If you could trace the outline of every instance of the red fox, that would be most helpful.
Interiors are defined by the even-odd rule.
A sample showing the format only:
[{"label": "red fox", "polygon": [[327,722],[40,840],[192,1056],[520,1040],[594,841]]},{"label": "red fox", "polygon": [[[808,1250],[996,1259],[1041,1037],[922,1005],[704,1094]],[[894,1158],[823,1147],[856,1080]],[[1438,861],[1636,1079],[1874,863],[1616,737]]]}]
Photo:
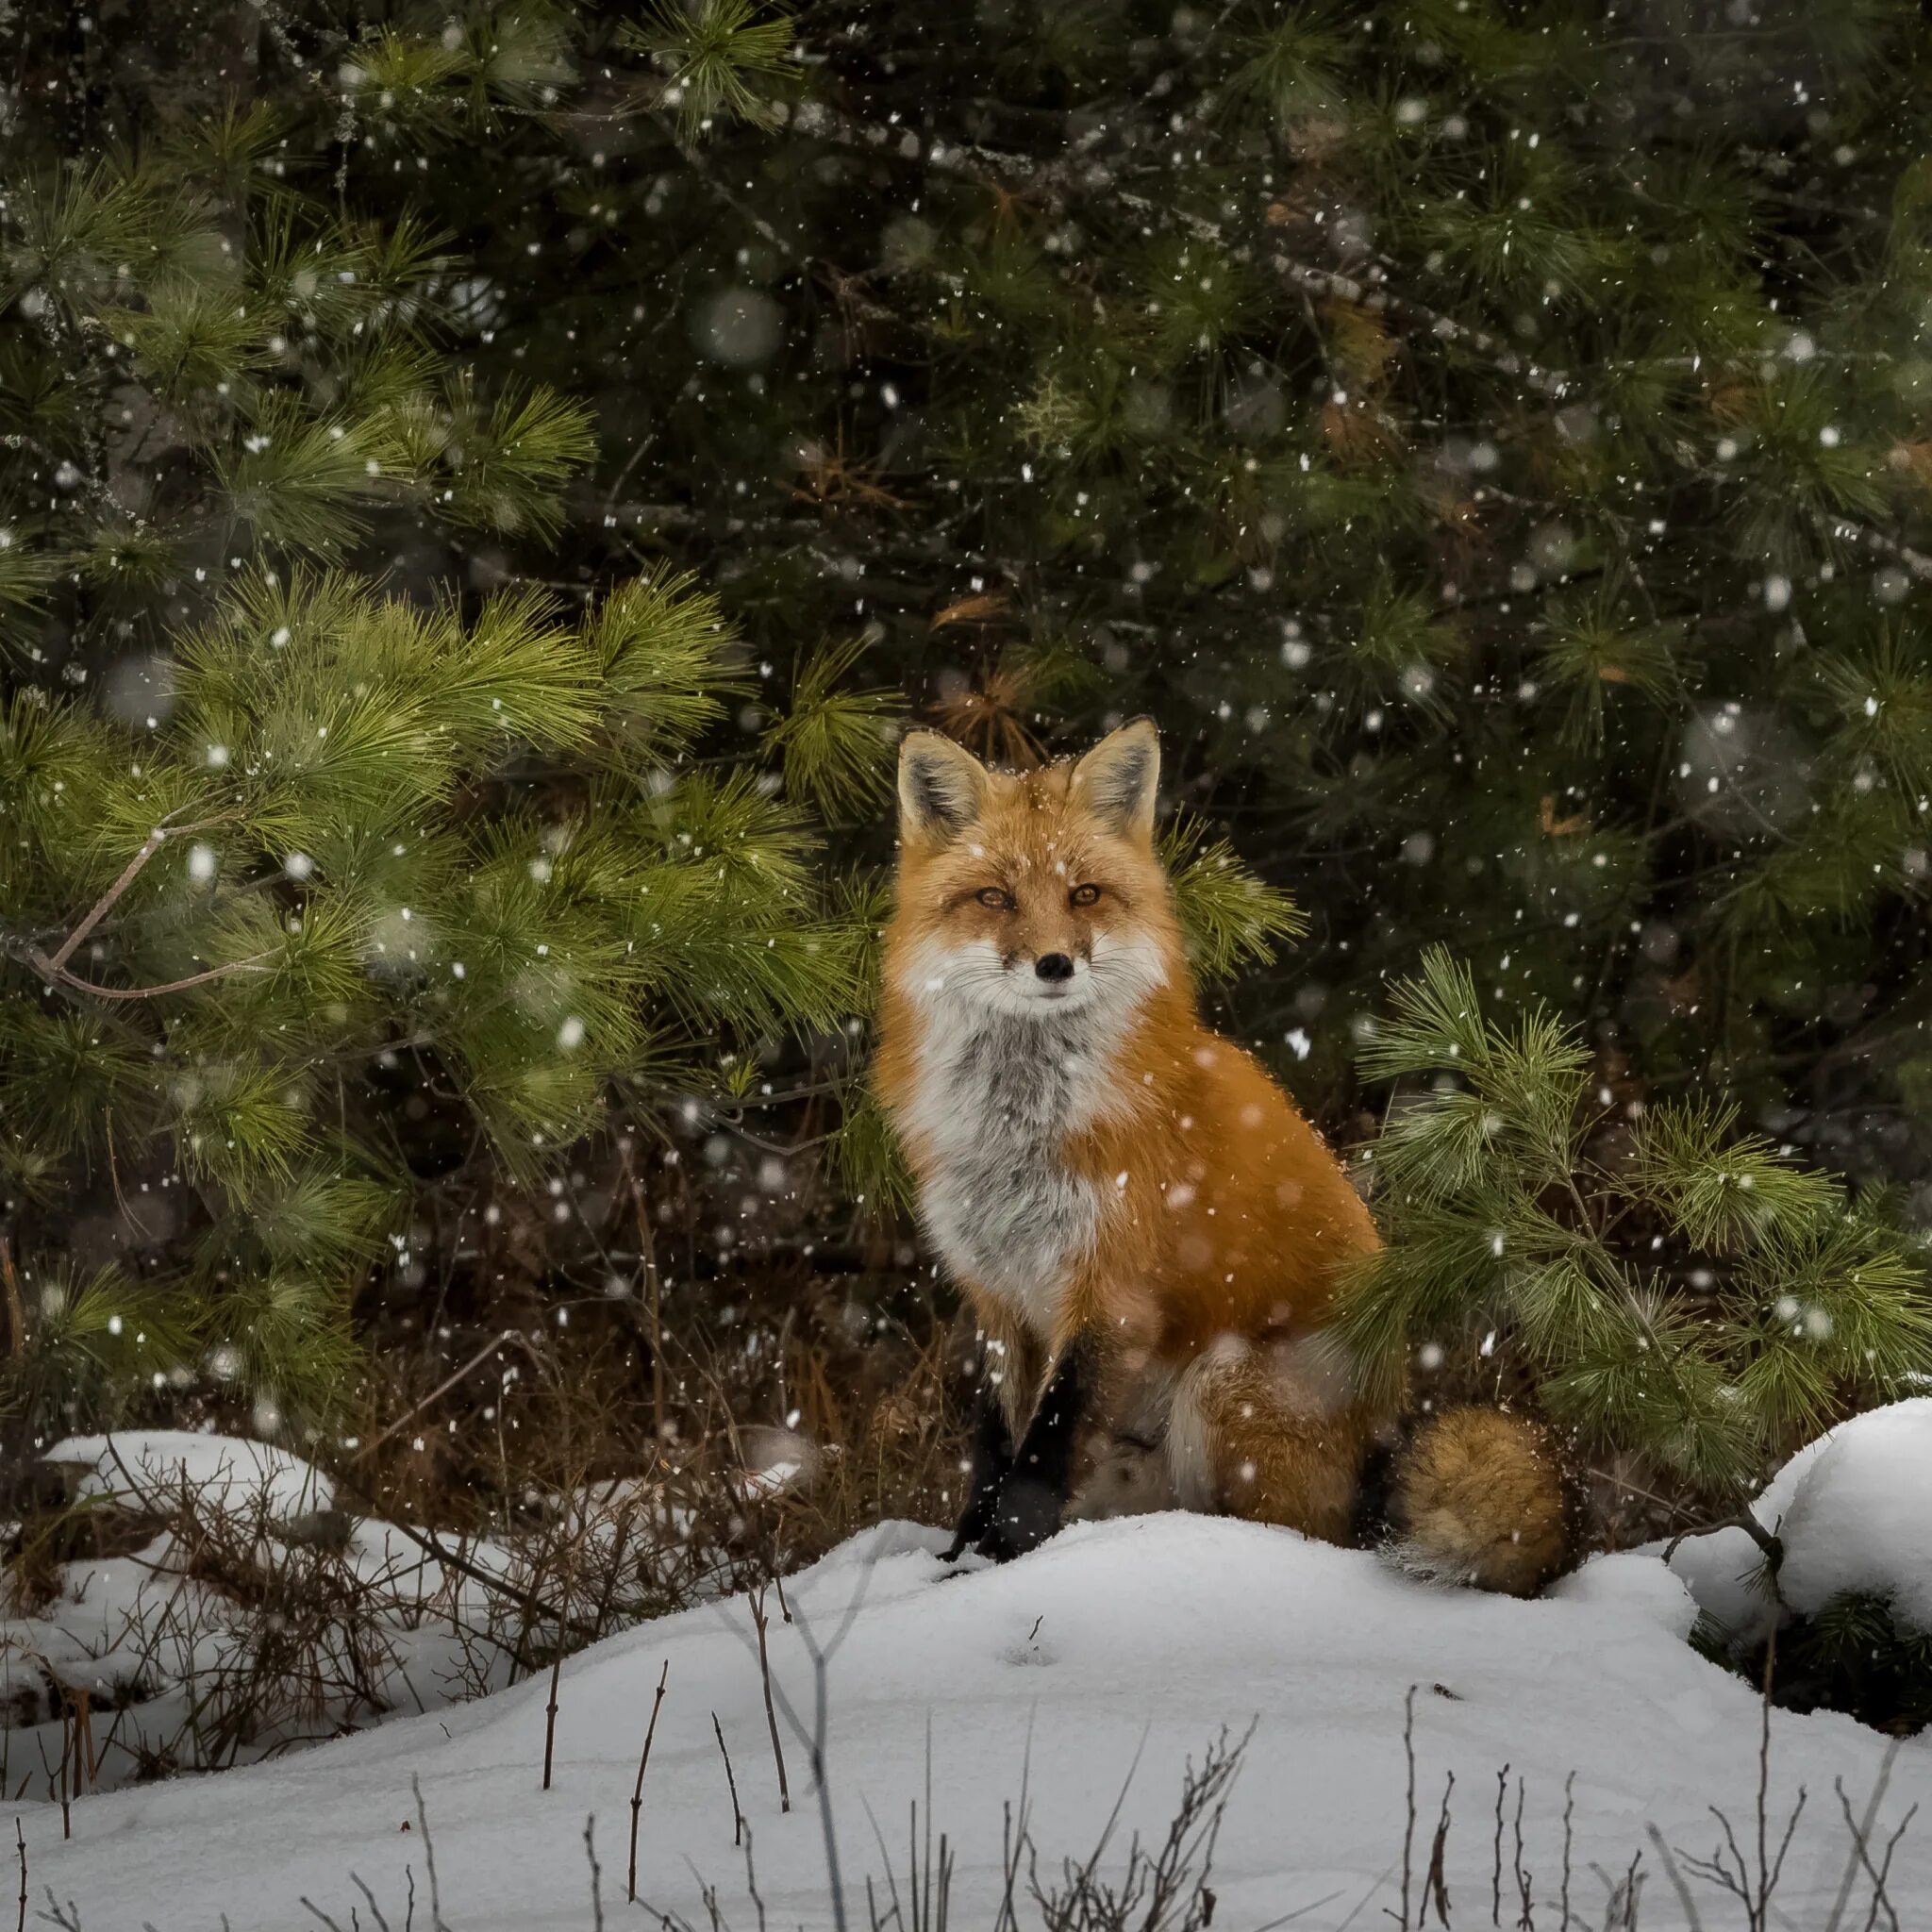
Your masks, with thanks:
[{"label": "red fox", "polygon": [[899,762],[900,855],[896,910],[886,941],[877,1087],[909,1158],[926,1233],[968,1297],[986,1342],[986,1385],[966,1504],[949,1557],[970,1546],[999,1559],[1032,1549],[1072,1514],[1108,1513],[1108,1484],[1130,1496],[1284,1524],[1339,1542],[1361,1537],[1371,1468],[1385,1465],[1390,1547],[1416,1570],[1520,1595],[1535,1592],[1566,1559],[1565,1484],[1550,1444],[1534,1424],[1482,1407],[1446,1410],[1396,1445],[1398,1420],[1366,1405],[1322,1322],[1341,1270],[1378,1243],[1369,1213],[1334,1156],[1258,1064],[1200,1022],[1166,875],[1152,841],[1159,758],[1156,730],[1141,720],[1118,729],[1078,759],[1018,774],[995,772],[935,732],[908,734]]}]

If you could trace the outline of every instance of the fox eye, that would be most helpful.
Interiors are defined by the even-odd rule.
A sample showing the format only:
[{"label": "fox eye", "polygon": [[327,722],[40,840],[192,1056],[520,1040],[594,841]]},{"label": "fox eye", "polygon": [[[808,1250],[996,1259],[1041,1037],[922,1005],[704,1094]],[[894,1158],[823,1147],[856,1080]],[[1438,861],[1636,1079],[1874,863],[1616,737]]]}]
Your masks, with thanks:
[{"label": "fox eye", "polygon": [[975,896],[979,904],[993,909],[1008,910],[1013,909],[1014,902],[1010,894],[1002,889],[990,887],[979,891]]},{"label": "fox eye", "polygon": [[1096,903],[1101,895],[1101,890],[1097,885],[1087,883],[1074,887],[1069,896],[1069,903],[1075,908],[1090,907]]}]

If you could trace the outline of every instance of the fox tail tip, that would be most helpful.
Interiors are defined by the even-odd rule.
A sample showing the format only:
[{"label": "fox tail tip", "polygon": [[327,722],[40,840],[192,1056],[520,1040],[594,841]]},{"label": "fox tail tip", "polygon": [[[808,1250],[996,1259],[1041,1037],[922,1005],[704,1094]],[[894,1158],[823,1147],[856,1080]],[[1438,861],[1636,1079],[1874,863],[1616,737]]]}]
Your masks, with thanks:
[{"label": "fox tail tip", "polygon": [[1528,1419],[1492,1408],[1466,1407],[1446,1410],[1424,1423],[1397,1457],[1389,1502],[1390,1539],[1383,1546],[1385,1556],[1407,1574],[1523,1597],[1533,1596],[1570,1564],[1574,1550],[1570,1488],[1548,1431]]}]

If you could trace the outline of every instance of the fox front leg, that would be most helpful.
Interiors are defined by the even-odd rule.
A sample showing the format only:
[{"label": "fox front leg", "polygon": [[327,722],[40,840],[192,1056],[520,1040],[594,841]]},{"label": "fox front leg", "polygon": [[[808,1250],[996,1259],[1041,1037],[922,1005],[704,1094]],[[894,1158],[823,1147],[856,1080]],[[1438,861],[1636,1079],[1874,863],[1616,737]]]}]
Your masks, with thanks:
[{"label": "fox front leg", "polygon": [[992,1507],[992,1518],[975,1543],[978,1553],[1000,1562],[1027,1552],[1051,1537],[1058,1529],[1071,1490],[1076,1444],[1084,1417],[1092,1398],[1095,1376],[1095,1351],[1084,1338],[1068,1345],[1057,1359],[1031,1420],[1013,1457],[1011,1468]]},{"label": "fox front leg", "polygon": [[967,1498],[951,1544],[941,1556],[949,1563],[978,1543],[991,1526],[998,1498],[1014,1462],[1014,1444],[999,1386],[989,1374],[982,1377],[968,1478]]}]

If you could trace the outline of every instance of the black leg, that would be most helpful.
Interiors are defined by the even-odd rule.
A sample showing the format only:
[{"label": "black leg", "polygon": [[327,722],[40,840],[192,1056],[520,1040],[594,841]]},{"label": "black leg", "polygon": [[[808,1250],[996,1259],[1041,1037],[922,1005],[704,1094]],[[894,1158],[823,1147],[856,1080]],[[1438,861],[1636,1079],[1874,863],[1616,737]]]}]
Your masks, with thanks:
[{"label": "black leg", "polygon": [[941,1557],[948,1563],[977,1543],[991,1524],[996,1500],[1013,1464],[1013,1446],[1005,1407],[996,1385],[988,1377],[982,1377],[965,1505],[958,1523],[953,1541]]},{"label": "black leg", "polygon": [[1060,1356],[1013,1459],[1012,1469],[999,1493],[992,1519],[976,1544],[978,1552],[1001,1562],[1032,1550],[1057,1531],[1070,1492],[1076,1440],[1094,1380],[1091,1344],[1079,1341]]}]

